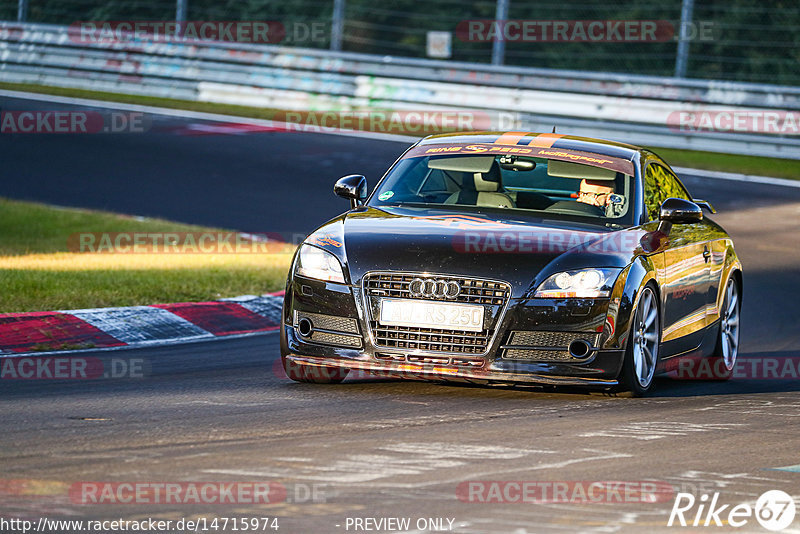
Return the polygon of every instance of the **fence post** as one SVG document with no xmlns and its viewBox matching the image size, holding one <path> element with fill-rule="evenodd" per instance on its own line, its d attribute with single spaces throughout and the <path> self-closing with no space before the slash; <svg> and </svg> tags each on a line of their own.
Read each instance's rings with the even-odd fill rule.
<svg viewBox="0 0 800 534">
<path fill-rule="evenodd" d="M 492 65 L 502 65 L 504 62 L 505 47 L 504 34 L 502 30 L 504 26 L 504 21 L 507 19 L 508 15 L 509 0 L 497 0 L 496 5 L 496 9 L 495 22 L 496 26 L 495 39 L 493 42 L 492 51 L 492 57 L 491 61 Z"/>
<path fill-rule="evenodd" d="M 18 0 L 18 10 L 17 21 L 21 22 L 25 22 L 28 17 L 28 0 Z"/>
<path fill-rule="evenodd" d="M 682 0 L 681 19 L 679 33 L 679 38 L 676 56 L 675 73 L 675 78 L 685 78 L 687 71 L 690 40 L 690 25 L 692 24 L 694 0 Z"/>
<path fill-rule="evenodd" d="M 188 7 L 188 0 L 176 0 L 176 23 L 177 21 L 176 30 L 176 36 L 181 36 L 184 32 L 184 28 L 187 17 Z"/>
<path fill-rule="evenodd" d="M 330 50 L 339 51 L 342 49 L 343 30 L 344 21 L 345 1 L 347 0 L 334 0 L 333 5 L 333 10 L 331 28 Z"/>
</svg>

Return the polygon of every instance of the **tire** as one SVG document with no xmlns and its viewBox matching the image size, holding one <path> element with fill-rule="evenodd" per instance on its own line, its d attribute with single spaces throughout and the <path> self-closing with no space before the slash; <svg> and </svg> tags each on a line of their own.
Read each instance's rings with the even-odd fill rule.
<svg viewBox="0 0 800 534">
<path fill-rule="evenodd" d="M 643 288 L 637 304 L 632 316 L 631 327 L 619 380 L 618 390 L 631 392 L 635 396 L 642 396 L 648 393 L 652 388 L 655 371 L 658 362 L 661 339 L 661 322 L 658 298 L 652 285 L 648 284 Z"/>
<path fill-rule="evenodd" d="M 726 284 L 725 295 L 720 313 L 720 326 L 714 353 L 710 358 L 713 371 L 713 380 L 728 380 L 732 375 L 737 361 L 739 345 L 741 308 L 740 288 L 732 275 Z"/>
<path fill-rule="evenodd" d="M 304 383 L 327 384 L 337 384 L 342 382 L 349 373 L 349 369 L 345 368 L 325 366 L 316 366 L 287 360 L 285 356 L 281 356 L 283 367 L 286 374 L 291 380 Z"/>
</svg>

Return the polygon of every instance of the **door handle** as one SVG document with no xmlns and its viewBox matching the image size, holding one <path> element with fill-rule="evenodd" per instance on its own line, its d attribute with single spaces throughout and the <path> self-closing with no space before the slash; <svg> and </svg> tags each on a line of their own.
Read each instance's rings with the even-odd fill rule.
<svg viewBox="0 0 800 534">
<path fill-rule="evenodd" d="M 711 257 L 711 253 L 708 247 L 706 247 L 708 246 L 704 247 L 703 256 L 705 263 L 707 263 L 709 262 Z"/>
</svg>

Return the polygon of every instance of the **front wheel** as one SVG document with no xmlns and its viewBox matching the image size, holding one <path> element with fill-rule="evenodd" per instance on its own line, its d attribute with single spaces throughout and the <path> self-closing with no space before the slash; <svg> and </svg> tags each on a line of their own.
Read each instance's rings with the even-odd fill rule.
<svg viewBox="0 0 800 534">
<path fill-rule="evenodd" d="M 661 331 L 658 300 L 654 290 L 650 284 L 643 289 L 634 313 L 630 332 L 619 382 L 619 389 L 629 391 L 635 396 L 641 396 L 645 394 L 651 389 L 658 360 L 661 337 Z"/>
<path fill-rule="evenodd" d="M 342 382 L 349 373 L 349 369 L 345 368 L 325 366 L 310 365 L 303 363 L 288 360 L 285 356 L 281 356 L 282 362 L 286 375 L 292 380 L 298 382 L 322 384 L 337 384 Z"/>
</svg>

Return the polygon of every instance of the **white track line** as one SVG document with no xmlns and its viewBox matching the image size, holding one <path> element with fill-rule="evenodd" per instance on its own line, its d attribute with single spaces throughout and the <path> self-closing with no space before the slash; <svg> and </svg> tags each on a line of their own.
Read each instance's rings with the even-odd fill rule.
<svg viewBox="0 0 800 534">
<path fill-rule="evenodd" d="M 741 182 L 757 183 L 787 187 L 800 188 L 800 180 L 795 180 L 753 175 L 715 171 L 697 169 L 678 167 L 671 167 L 679 174 L 683 174 L 706 178 L 718 179 Z"/>
<path fill-rule="evenodd" d="M 52 95 L 5 90 L 0 90 L 0 97 L 6 97 L 72 105 L 140 112 L 175 117 L 222 122 L 236 122 L 264 126 L 277 126 L 282 125 L 290 131 L 290 124 L 283 122 L 228 115 L 123 103 L 112 102 Z M 770 177 L 678 167 L 672 167 L 677 173 L 708 178 L 742 182 L 759 183 L 763 184 L 796 188 L 800 188 L 800 181 Z M 392 141 L 407 143 L 416 142 L 420 137 L 373 132 L 337 130 L 335 131 L 304 132 Z"/>
</svg>

